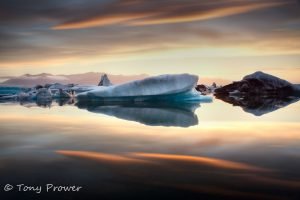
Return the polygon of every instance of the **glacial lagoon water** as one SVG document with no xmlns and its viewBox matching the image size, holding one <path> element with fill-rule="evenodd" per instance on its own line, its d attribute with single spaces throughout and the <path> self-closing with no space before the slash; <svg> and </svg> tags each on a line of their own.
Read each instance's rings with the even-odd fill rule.
<svg viewBox="0 0 300 200">
<path fill-rule="evenodd" d="M 29 103 L 5 102 L 0 103 L 0 199 L 133 199 L 300 199 L 300 102 L 295 101 L 284 107 L 276 104 L 274 111 L 257 116 L 246 110 L 214 98 L 213 102 L 204 102 L 197 104 L 122 104 L 103 105 L 68 102 L 33 102 Z M 47 184 L 58 186 L 78 186 L 81 190 L 72 192 L 47 190 Z M 6 184 L 11 184 L 10 191 L 4 191 Z M 41 191 L 32 189 L 41 185 Z"/>
</svg>

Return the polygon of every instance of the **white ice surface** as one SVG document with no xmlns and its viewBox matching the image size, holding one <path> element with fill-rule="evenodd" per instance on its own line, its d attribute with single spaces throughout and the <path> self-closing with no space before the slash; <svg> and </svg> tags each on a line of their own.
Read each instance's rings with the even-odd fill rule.
<svg viewBox="0 0 300 200">
<path fill-rule="evenodd" d="M 115 85 L 107 87 L 95 87 L 93 90 L 78 94 L 78 97 L 90 96 L 94 97 L 105 98 L 111 98 L 134 97 L 142 97 L 153 96 L 170 95 L 174 95 L 178 94 L 185 93 L 185 96 L 188 96 L 188 93 L 191 93 L 191 98 L 195 98 L 198 94 L 194 93 L 194 88 L 198 81 L 198 76 L 187 74 L 179 74 L 177 75 L 163 75 L 146 78 L 142 80 L 133 81 L 119 85 Z"/>
</svg>

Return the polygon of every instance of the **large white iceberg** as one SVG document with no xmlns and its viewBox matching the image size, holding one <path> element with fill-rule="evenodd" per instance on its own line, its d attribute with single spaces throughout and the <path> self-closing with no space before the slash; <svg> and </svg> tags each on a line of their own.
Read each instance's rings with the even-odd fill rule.
<svg viewBox="0 0 300 200">
<path fill-rule="evenodd" d="M 105 101 L 120 101 L 129 100 L 138 101 L 161 100 L 184 101 L 193 101 L 206 100 L 210 101 L 212 97 L 202 96 L 197 90 L 196 92 L 195 87 L 198 81 L 198 76 L 194 75 L 186 74 L 179 74 L 177 75 L 163 75 L 146 78 L 142 80 L 132 81 L 127 83 L 105 87 L 101 86 L 96 87 L 95 86 L 93 90 L 81 93 L 77 95 L 79 100 L 84 99 L 99 99 Z"/>
</svg>

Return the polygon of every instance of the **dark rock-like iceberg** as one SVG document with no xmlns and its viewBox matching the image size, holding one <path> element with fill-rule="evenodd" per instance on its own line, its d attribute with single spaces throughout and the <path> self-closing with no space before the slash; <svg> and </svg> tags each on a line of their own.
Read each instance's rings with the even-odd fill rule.
<svg viewBox="0 0 300 200">
<path fill-rule="evenodd" d="M 247 96 L 251 95 L 266 96 L 270 97 L 271 96 L 279 97 L 298 96 L 300 91 L 298 86 L 290 83 L 287 81 L 271 75 L 259 71 L 252 74 L 245 76 L 241 81 L 233 82 L 233 83 L 217 89 L 215 91 L 215 95 L 220 97 L 221 96 Z"/>
<path fill-rule="evenodd" d="M 261 72 L 256 72 L 246 76 L 241 80 L 217 89 L 215 90 L 215 94 L 216 98 L 220 99 L 235 106 L 240 106 L 245 111 L 253 114 L 259 116 L 269 113 L 286 106 L 299 100 L 300 94 L 299 86 L 291 83 L 287 81 L 271 75 Z"/>
</svg>

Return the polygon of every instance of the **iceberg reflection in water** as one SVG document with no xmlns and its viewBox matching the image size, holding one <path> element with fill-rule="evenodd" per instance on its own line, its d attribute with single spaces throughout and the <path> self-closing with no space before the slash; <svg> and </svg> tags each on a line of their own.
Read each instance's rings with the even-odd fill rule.
<svg viewBox="0 0 300 200">
<path fill-rule="evenodd" d="M 193 126 L 198 124 L 198 118 L 194 111 L 200 106 L 200 102 L 157 102 L 153 101 L 149 102 L 106 102 L 93 100 L 89 101 L 80 101 L 76 102 L 75 99 L 55 99 L 57 100 L 43 101 L 39 100 L 23 101 L 18 102 L 16 101 L 9 101 L 5 102 L 14 104 L 18 103 L 25 107 L 38 107 L 49 108 L 53 106 L 62 106 L 67 105 L 76 106 L 81 109 L 85 109 L 89 111 L 89 112 L 103 114 L 125 120 L 137 122 L 145 125 L 152 126 L 164 126 L 171 127 L 169 126 L 180 127 L 188 127 Z M 201 101 L 201 103 L 210 103 L 213 101 L 210 99 L 205 101 Z"/>
<path fill-rule="evenodd" d="M 81 102 L 81 101 L 76 104 L 79 108 L 85 109 L 91 112 L 103 114 L 131 121 L 139 122 L 139 123 L 151 126 L 168 126 L 187 127 L 199 124 L 197 116 L 194 112 L 200 105 L 199 103 L 167 103 L 144 102 L 126 103 L 116 103 L 94 102 Z"/>
</svg>

